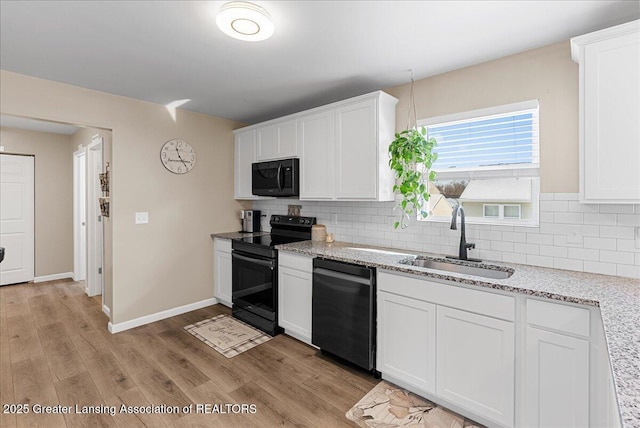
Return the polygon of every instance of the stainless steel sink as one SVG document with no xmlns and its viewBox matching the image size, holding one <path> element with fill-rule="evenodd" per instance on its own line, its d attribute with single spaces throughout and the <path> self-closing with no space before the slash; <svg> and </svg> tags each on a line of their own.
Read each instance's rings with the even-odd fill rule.
<svg viewBox="0 0 640 428">
<path fill-rule="evenodd" d="M 476 276 L 495 279 L 506 279 L 512 276 L 514 270 L 510 268 L 486 264 L 478 264 L 469 262 L 451 261 L 419 257 L 417 258 L 405 259 L 399 262 L 401 263 L 431 269 Z"/>
</svg>

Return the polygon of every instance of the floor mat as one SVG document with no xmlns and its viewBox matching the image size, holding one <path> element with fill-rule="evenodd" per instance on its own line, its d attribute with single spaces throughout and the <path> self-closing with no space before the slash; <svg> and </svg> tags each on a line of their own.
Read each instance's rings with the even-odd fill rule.
<svg viewBox="0 0 640 428">
<path fill-rule="evenodd" d="M 483 426 L 461 416 L 386 381 L 382 381 L 377 385 L 346 413 L 346 417 L 363 428 L 390 428 L 407 426 L 429 428 L 479 428 Z"/>
<path fill-rule="evenodd" d="M 219 315 L 185 327 L 184 329 L 191 334 L 226 357 L 231 358 L 273 338 L 262 331 L 256 329 L 241 321 L 226 315 Z"/>
</svg>

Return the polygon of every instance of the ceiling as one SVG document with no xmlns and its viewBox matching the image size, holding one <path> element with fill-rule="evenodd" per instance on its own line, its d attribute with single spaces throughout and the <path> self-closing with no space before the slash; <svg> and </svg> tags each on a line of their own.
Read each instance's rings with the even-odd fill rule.
<svg viewBox="0 0 640 428">
<path fill-rule="evenodd" d="M 254 1 L 270 12 L 275 24 L 275 36 L 263 42 L 243 42 L 224 35 L 215 25 L 215 13 L 224 1 L 0 1 L 0 65 L 2 69 L 166 105 L 175 100 L 192 99 L 181 108 L 249 123 L 254 123 L 368 92 L 409 82 L 413 71 L 416 79 L 434 75 L 568 39 L 574 36 L 640 18 L 640 4 L 637 0 L 537 1 Z"/>
</svg>

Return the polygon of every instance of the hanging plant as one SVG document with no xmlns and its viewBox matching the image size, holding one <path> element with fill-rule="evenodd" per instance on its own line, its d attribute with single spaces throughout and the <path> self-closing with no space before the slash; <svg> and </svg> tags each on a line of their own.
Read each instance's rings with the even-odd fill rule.
<svg viewBox="0 0 640 428">
<path fill-rule="evenodd" d="M 433 138 L 427 138 L 427 132 L 424 127 L 416 128 L 417 118 L 414 95 L 414 81 L 412 76 L 411 83 L 409 116 L 407 129 L 395 134 L 395 138 L 389 146 L 390 159 L 388 164 L 395 173 L 396 183 L 393 188 L 393 192 L 403 197 L 395 208 L 399 213 L 399 220 L 394 222 L 394 228 L 406 228 L 412 215 L 419 215 L 424 218 L 428 216 L 428 212 L 423 209 L 430 198 L 428 182 L 435 180 L 436 173 L 430 169 L 438 154 L 433 152 L 438 142 Z M 414 126 L 410 127 L 411 110 L 413 106 Z"/>
</svg>

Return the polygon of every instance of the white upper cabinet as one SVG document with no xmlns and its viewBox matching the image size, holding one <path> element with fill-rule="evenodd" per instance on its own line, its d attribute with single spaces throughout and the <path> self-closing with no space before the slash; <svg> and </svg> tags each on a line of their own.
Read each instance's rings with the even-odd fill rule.
<svg viewBox="0 0 640 428">
<path fill-rule="evenodd" d="M 257 144 L 256 161 L 266 161 L 275 159 L 297 157 L 297 145 L 296 120 L 293 119 L 258 128 L 256 130 Z"/>
<path fill-rule="evenodd" d="M 331 122 L 325 120 L 324 124 L 331 123 L 331 134 L 323 139 L 317 134 L 315 143 L 321 146 L 313 150 L 322 153 L 321 157 L 305 159 L 308 144 L 303 138 L 304 131 L 299 131 L 300 154 L 302 159 L 301 172 L 304 177 L 300 195 L 300 200 L 361 200 L 390 201 L 394 200 L 393 192 L 394 176 L 388 164 L 388 147 L 393 139 L 395 128 L 395 106 L 399 100 L 383 92 L 379 91 L 326 106 L 322 114 L 327 118 L 331 116 Z M 298 126 L 318 114 L 313 110 L 309 115 L 303 114 L 298 118 Z M 315 170 L 323 172 L 318 174 L 306 170 L 313 162 Z M 320 195 L 316 190 L 320 188 L 324 189 Z"/>
<path fill-rule="evenodd" d="M 251 176 L 252 172 L 251 168 L 256 156 L 256 133 L 255 129 L 236 133 L 234 142 L 235 146 L 234 195 L 235 199 L 252 199 L 256 197 L 252 193 L 252 189 Z"/>
<path fill-rule="evenodd" d="M 300 159 L 300 189 L 301 199 L 324 200 L 329 200 L 333 198 L 334 180 L 334 164 L 332 160 L 334 156 L 334 135 L 333 112 L 331 108 L 298 118 L 297 128 Z"/>
<path fill-rule="evenodd" d="M 248 127 L 234 131 L 236 142 L 236 199 L 259 199 L 251 195 L 250 187 L 249 138 L 253 135 L 253 162 L 292 157 L 300 157 L 300 200 L 348 200 L 393 201 L 394 176 L 388 164 L 388 147 L 395 135 L 395 108 L 397 99 L 381 91 L 367 94 Z M 244 142 L 239 153 L 238 144 L 241 138 Z"/>
<path fill-rule="evenodd" d="M 587 203 L 640 203 L 640 122 L 640 22 L 638 20 L 571 39 L 572 59 L 579 63 L 579 93 L 580 187 L 581 201 Z"/>
</svg>

